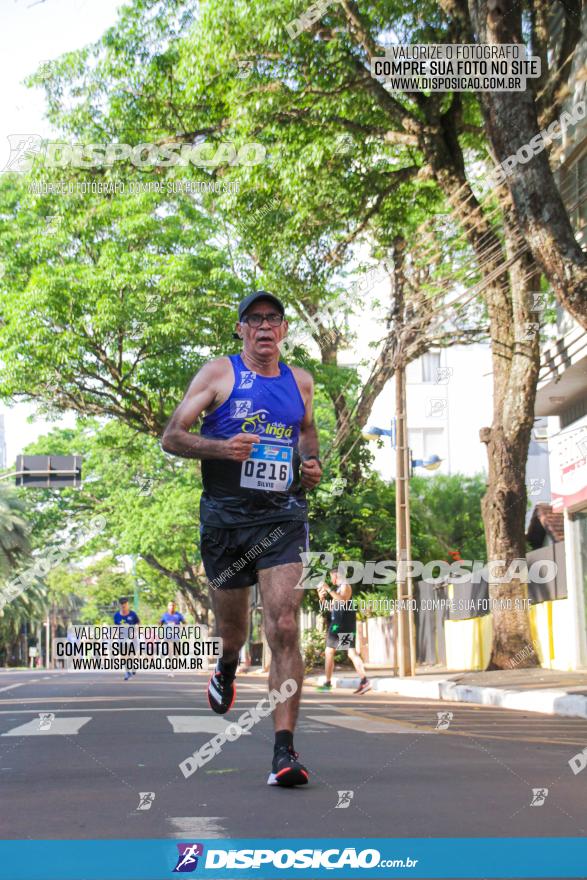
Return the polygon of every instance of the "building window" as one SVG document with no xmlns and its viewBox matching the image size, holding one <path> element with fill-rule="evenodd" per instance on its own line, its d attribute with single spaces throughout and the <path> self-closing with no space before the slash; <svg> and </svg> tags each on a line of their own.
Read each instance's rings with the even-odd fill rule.
<svg viewBox="0 0 587 880">
<path fill-rule="evenodd" d="M 438 371 L 440 367 L 440 352 L 426 352 L 421 359 L 421 365 L 422 375 L 421 381 L 424 383 L 436 383 L 438 380 Z"/>
<path fill-rule="evenodd" d="M 408 430 L 408 442 L 413 459 L 419 459 L 426 460 L 430 459 L 433 454 L 443 458 L 445 450 L 445 431 L 441 428 L 416 428 Z M 421 468 L 415 472 L 421 475 L 425 473 Z"/>
<path fill-rule="evenodd" d="M 444 432 L 442 429 L 430 428 L 425 428 L 423 431 L 423 458 L 426 460 L 430 459 L 433 454 L 443 458 L 444 446 Z"/>
<path fill-rule="evenodd" d="M 570 219 L 576 234 L 581 238 L 585 236 L 587 224 L 587 151 L 584 151 L 580 157 L 574 160 L 561 170 L 560 188 L 562 197 L 569 214 Z"/>
<path fill-rule="evenodd" d="M 561 430 L 576 422 L 584 416 L 587 415 L 587 395 L 586 397 L 576 402 L 560 413 L 560 428 Z"/>
</svg>

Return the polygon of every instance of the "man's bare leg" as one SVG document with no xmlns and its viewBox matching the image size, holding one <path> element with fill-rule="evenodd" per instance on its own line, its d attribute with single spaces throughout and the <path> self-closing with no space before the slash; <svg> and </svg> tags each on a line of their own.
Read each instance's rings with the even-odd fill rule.
<svg viewBox="0 0 587 880">
<path fill-rule="evenodd" d="M 222 639 L 222 653 L 210 678 L 207 691 L 210 708 L 216 713 L 222 715 L 230 710 L 236 697 L 236 689 L 234 683 L 240 650 L 246 639 L 248 628 L 249 600 L 250 588 L 246 587 L 226 591 L 216 590 L 211 593 L 215 617 L 217 636 Z"/>
<path fill-rule="evenodd" d="M 354 665 L 356 671 L 360 676 L 363 680 L 366 676 L 365 668 L 362 659 L 358 653 L 353 648 L 349 648 L 348 653 L 349 657 Z"/>
<path fill-rule="evenodd" d="M 304 668 L 299 645 L 298 613 L 304 594 L 303 590 L 294 588 L 302 575 L 302 564 L 295 562 L 260 570 L 258 574 L 263 606 L 265 632 L 271 652 L 271 663 L 269 677 L 269 689 L 279 690 L 285 680 L 292 679 L 297 683 L 297 692 L 281 703 L 276 704 L 274 712 L 275 731 L 285 730 L 294 732 L 302 689 Z"/>
<path fill-rule="evenodd" d="M 335 649 L 331 647 L 327 646 L 325 650 L 325 673 L 326 681 L 330 683 L 334 669 L 334 661 Z"/>
<path fill-rule="evenodd" d="M 249 606 L 250 600 L 250 587 L 228 590 L 212 590 L 212 601 L 215 619 L 217 637 L 222 638 L 222 660 L 227 664 L 237 663 L 240 651 L 246 640 L 248 629 Z"/>
</svg>

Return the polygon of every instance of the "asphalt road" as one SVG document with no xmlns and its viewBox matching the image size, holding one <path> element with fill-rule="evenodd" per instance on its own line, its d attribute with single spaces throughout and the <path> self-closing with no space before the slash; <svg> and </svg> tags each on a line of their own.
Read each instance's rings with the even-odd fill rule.
<svg viewBox="0 0 587 880">
<path fill-rule="evenodd" d="M 0 824 L 3 839 L 281 837 L 444 837 L 587 836 L 587 770 L 574 776 L 567 761 L 587 745 L 587 721 L 384 695 L 305 690 L 295 744 L 310 772 L 310 786 L 288 790 L 266 786 L 273 743 L 270 717 L 259 722 L 248 735 L 225 745 L 221 753 L 186 780 L 177 765 L 214 735 L 214 724 L 225 723 L 208 709 L 205 692 L 207 674 L 140 674 L 125 683 L 119 673 L 0 672 Z M 237 702 L 225 720 L 234 720 L 267 692 L 265 679 L 254 674 L 238 678 Z M 448 730 L 436 730 L 438 712 L 453 712 Z M 531 806 L 534 788 L 549 790 L 542 806 Z M 138 809 L 141 791 L 154 793 L 149 809 Z M 55 715 L 48 730 L 40 730 L 42 712 Z M 352 792 L 348 806 L 339 806 L 339 792 Z"/>
</svg>

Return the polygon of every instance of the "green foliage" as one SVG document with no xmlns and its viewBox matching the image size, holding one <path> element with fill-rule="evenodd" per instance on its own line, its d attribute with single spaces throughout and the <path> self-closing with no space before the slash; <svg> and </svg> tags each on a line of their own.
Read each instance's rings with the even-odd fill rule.
<svg viewBox="0 0 587 880">
<path fill-rule="evenodd" d="M 178 573 L 189 566 L 201 564 L 197 542 L 198 509 L 201 484 L 194 463 L 166 455 L 157 440 L 138 434 L 123 423 L 112 421 L 102 426 L 95 420 L 81 420 L 75 430 L 57 429 L 27 448 L 28 453 L 42 451 L 65 455 L 75 453 L 83 455 L 84 491 L 66 490 L 55 494 L 52 501 L 46 500 L 36 512 L 36 529 L 45 542 L 56 529 L 88 516 L 88 509 L 105 517 L 106 528 L 84 548 L 84 552 L 107 552 L 117 557 L 125 555 L 143 557 L 137 566 L 137 574 L 141 581 L 141 596 L 149 604 L 163 606 L 179 588 L 164 572 Z M 50 490 L 31 490 L 46 497 Z M 160 568 L 147 564 L 145 559 L 153 560 Z M 203 576 L 198 588 L 205 589 Z"/>
<path fill-rule="evenodd" d="M 422 560 L 427 561 L 433 559 L 450 559 L 448 551 L 459 550 L 463 559 L 486 559 L 487 555 L 483 523 L 480 511 L 481 500 L 486 490 L 486 478 L 482 475 L 468 477 L 460 474 L 435 476 L 431 478 L 414 476 L 411 481 L 410 503 L 412 516 L 419 525 L 423 552 Z"/>
<path fill-rule="evenodd" d="M 159 435 L 173 404 L 179 400 L 193 374 L 206 358 L 232 350 L 231 336 L 236 305 L 245 288 L 229 267 L 227 254 L 214 240 L 216 228 L 208 214 L 189 196 L 152 193 L 113 195 L 79 193 L 72 195 L 34 195 L 27 190 L 31 181 L 4 175 L 0 181 L 0 249 L 4 256 L 4 272 L 0 286 L 0 343 L 5 367 L 0 382 L 0 394 L 7 397 L 23 394 L 44 404 L 47 410 L 73 409 L 83 414 L 100 414 L 122 419 L 140 431 Z"/>
<path fill-rule="evenodd" d="M 19 499 L 14 491 L 8 489 L 0 483 L 0 579 L 14 573 L 17 567 L 30 553 L 30 542 L 29 527 L 25 518 L 26 506 L 24 502 Z"/>
<path fill-rule="evenodd" d="M 168 581 L 155 589 L 144 579 L 139 577 L 139 604 L 135 606 L 133 600 L 136 580 L 130 571 L 126 571 L 122 562 L 112 555 L 108 553 L 85 567 L 61 567 L 53 569 L 48 576 L 49 597 L 53 604 L 60 608 L 64 606 L 64 597 L 77 599 L 74 611 L 76 623 L 85 624 L 107 625 L 112 623 L 113 614 L 118 610 L 118 601 L 121 596 L 128 596 L 132 605 L 139 615 L 142 624 L 149 625 L 157 624 L 168 601 L 175 597 L 175 593 Z"/>
<path fill-rule="evenodd" d="M 389 591 L 380 591 L 374 590 L 370 592 L 365 591 L 358 593 L 353 596 L 357 603 L 357 618 L 360 620 L 366 620 L 372 617 L 390 617 L 389 604 L 396 598 L 397 592 L 397 586 Z M 361 603 L 364 602 L 363 609 L 361 611 Z"/>
<path fill-rule="evenodd" d="M 335 568 L 341 560 L 355 560 L 363 563 L 396 559 L 395 502 L 395 484 L 386 482 L 376 473 L 371 473 L 341 494 L 326 501 L 317 493 L 311 495 L 311 551 L 332 553 Z M 464 559 L 487 559 L 480 503 L 485 490 L 484 476 L 468 477 L 458 474 L 425 477 L 413 477 L 410 481 L 410 503 L 413 559 L 419 560 L 424 564 L 435 559 L 450 561 L 449 550 L 459 550 Z M 304 599 L 307 608 L 319 609 L 319 601 L 316 591 L 307 589 Z M 378 589 L 387 600 L 395 594 L 395 586 L 391 584 L 388 591 L 375 584 L 364 594 L 373 597 Z"/>
<path fill-rule="evenodd" d="M 304 661 L 304 672 L 306 676 L 313 671 L 320 668 L 324 669 L 325 657 L 325 632 L 319 632 L 315 630 L 308 630 L 303 633 L 301 649 Z M 335 664 L 342 665 L 351 665 L 347 652 L 343 651 L 337 651 L 334 656 Z"/>
<path fill-rule="evenodd" d="M 284 25 L 300 14 L 299 0 L 203 0 L 136 0 L 120 9 L 118 23 L 93 45 L 63 56 L 30 81 L 45 88 L 50 122 L 73 142 L 192 142 L 202 137 L 215 142 L 261 142 L 268 160 L 252 167 L 225 164 L 218 169 L 136 168 L 126 162 L 99 169 L 43 169 L 37 162 L 29 176 L 3 175 L 0 181 L 0 246 L 4 263 L 0 286 L 1 397 L 32 399 L 52 413 L 73 410 L 84 417 L 73 431 L 54 431 L 26 451 L 83 454 L 84 491 L 31 490 L 33 543 L 38 548 L 97 513 L 106 516 L 107 528 L 71 560 L 100 551 L 109 559 L 85 584 L 86 574 L 61 570 L 50 578 L 52 590 L 88 591 L 86 612 L 98 614 L 120 585 L 115 558 L 134 554 L 146 604 L 156 607 L 187 570 L 198 570 L 197 508 L 202 485 L 193 464 L 163 455 L 157 439 L 192 375 L 206 359 L 236 350 L 232 335 L 237 302 L 252 284 L 275 290 L 287 302 L 293 330 L 302 325 L 308 311 L 337 301 L 335 326 L 340 346 L 352 339 L 353 317 L 374 305 L 367 297 L 339 299 L 348 277 L 370 256 L 386 257 L 398 232 L 411 241 L 424 219 L 438 215 L 443 259 L 439 272 L 454 273 L 471 262 L 469 249 L 454 243 L 455 229 L 446 220 L 446 207 L 412 127 L 429 113 L 429 132 L 442 130 L 448 111 L 459 120 L 459 137 L 470 161 L 484 157 L 479 108 L 475 96 L 393 97 L 378 89 L 367 70 L 365 51 L 340 4 L 332 4 L 322 18 L 322 31 L 290 39 Z M 376 561 L 395 558 L 395 488 L 370 472 L 369 452 L 355 435 L 339 453 L 328 451 L 339 424 L 332 403 L 339 393 L 351 411 L 361 388 L 357 369 L 318 362 L 304 344 L 294 349 L 292 361 L 309 367 L 316 378 L 316 415 L 326 467 L 323 489 L 310 495 L 312 546 L 341 558 Z M 419 559 L 446 558 L 449 549 L 459 548 L 465 557 L 483 556 L 479 481 L 450 477 L 412 481 L 412 556 Z M 406 42 L 452 42 L 450 23 L 436 2 L 380 0 L 361 5 L 361 15 L 375 39 L 385 41 L 391 29 Z M 200 197 L 166 192 L 128 193 L 130 182 L 171 182 L 182 179 L 238 183 L 240 190 Z M 29 184 L 56 182 L 125 184 L 126 193 L 36 194 Z M 328 491 L 341 474 L 353 479 L 340 496 Z M 239 61 L 253 61 L 251 76 L 240 76 Z M 192 585 L 203 592 L 206 582 L 195 572 Z M 305 602 L 317 605 L 317 596 L 309 592 Z"/>
</svg>

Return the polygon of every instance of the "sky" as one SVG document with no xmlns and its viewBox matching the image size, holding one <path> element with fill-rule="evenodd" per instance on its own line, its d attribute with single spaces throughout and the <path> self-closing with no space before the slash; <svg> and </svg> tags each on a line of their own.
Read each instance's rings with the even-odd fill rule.
<svg viewBox="0 0 587 880">
<path fill-rule="evenodd" d="M 44 93 L 39 89 L 29 89 L 23 85 L 24 78 L 35 71 L 41 63 L 55 59 L 65 52 L 79 48 L 98 39 L 106 29 L 116 22 L 116 9 L 123 4 L 120 0 L 0 0 L 0 80 L 2 87 L 0 98 L 0 174 L 9 156 L 9 134 L 38 134 L 45 137 L 57 135 L 44 117 L 45 112 Z M 27 421 L 35 412 L 33 405 L 20 404 L 10 407 L 0 401 L 0 414 L 4 414 L 8 465 L 14 464 L 15 456 L 29 443 L 48 431 L 52 425 L 43 420 Z M 65 417 L 60 424 L 73 425 L 73 417 Z"/>
</svg>

